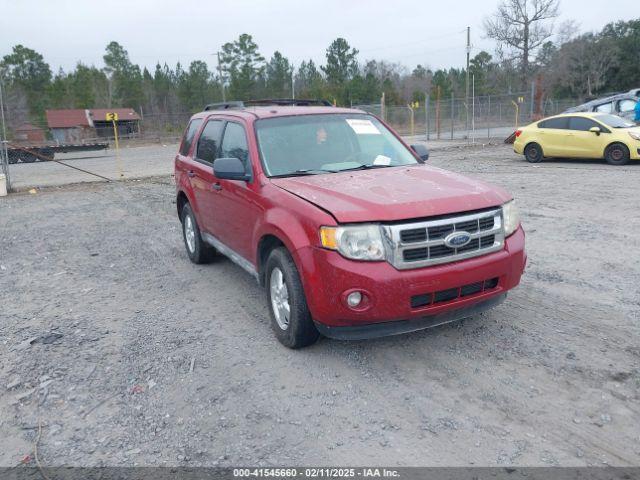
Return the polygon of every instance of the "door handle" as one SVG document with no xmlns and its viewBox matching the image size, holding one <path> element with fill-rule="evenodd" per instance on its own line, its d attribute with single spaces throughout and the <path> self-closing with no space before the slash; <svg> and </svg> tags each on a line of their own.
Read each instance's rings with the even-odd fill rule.
<svg viewBox="0 0 640 480">
<path fill-rule="evenodd" d="M 191 178 L 195 177 L 196 175 L 196 174 L 193 170 L 189 170 L 188 172 L 187 170 L 187 176 Z"/>
<path fill-rule="evenodd" d="M 220 183 L 216 182 L 217 183 L 212 184 L 212 188 L 217 191 L 223 190 L 222 189 L 222 185 Z"/>
</svg>

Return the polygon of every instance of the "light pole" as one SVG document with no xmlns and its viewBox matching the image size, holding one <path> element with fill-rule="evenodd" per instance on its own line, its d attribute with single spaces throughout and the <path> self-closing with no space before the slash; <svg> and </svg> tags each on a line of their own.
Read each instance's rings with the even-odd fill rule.
<svg viewBox="0 0 640 480">
<path fill-rule="evenodd" d="M 224 81 L 222 73 L 222 69 L 220 59 L 220 51 L 216 52 L 217 58 L 217 67 L 219 75 L 221 89 L 222 97 L 223 102 L 226 102 L 226 97 Z"/>
</svg>

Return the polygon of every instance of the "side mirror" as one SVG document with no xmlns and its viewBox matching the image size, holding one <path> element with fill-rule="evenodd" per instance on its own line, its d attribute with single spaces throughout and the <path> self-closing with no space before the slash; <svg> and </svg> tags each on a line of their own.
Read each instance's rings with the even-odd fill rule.
<svg viewBox="0 0 640 480">
<path fill-rule="evenodd" d="M 594 126 L 589 129 L 589 131 L 596 134 L 596 135 L 600 135 L 601 131 L 600 127 Z"/>
<path fill-rule="evenodd" d="M 411 145 L 411 149 L 416 153 L 423 162 L 427 161 L 429 157 L 429 152 L 426 146 L 422 144 L 413 144 L 415 145 Z"/>
<path fill-rule="evenodd" d="M 214 160 L 213 167 L 214 175 L 219 179 L 234 180 L 247 181 L 251 179 L 251 176 L 246 173 L 245 166 L 241 160 L 237 158 L 219 158 Z"/>
</svg>

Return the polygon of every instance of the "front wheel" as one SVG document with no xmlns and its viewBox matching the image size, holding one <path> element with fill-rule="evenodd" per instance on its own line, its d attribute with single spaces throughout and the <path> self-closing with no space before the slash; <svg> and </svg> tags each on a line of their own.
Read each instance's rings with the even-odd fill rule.
<svg viewBox="0 0 640 480">
<path fill-rule="evenodd" d="M 266 264 L 266 291 L 272 327 L 278 340 L 284 345 L 293 349 L 301 348 L 315 343 L 319 336 L 310 314 L 302 285 L 295 263 L 286 249 L 281 247 L 273 250 L 268 257 Z"/>
<path fill-rule="evenodd" d="M 543 159 L 543 153 L 542 148 L 539 144 L 535 143 L 530 143 L 525 147 L 524 154 L 527 161 L 531 163 L 540 163 Z"/>
<path fill-rule="evenodd" d="M 624 145 L 620 143 L 615 143 L 609 146 L 608 146 L 605 152 L 605 159 L 609 164 L 614 165 L 624 165 L 629 162 L 630 157 L 630 153 L 628 148 Z"/>
</svg>

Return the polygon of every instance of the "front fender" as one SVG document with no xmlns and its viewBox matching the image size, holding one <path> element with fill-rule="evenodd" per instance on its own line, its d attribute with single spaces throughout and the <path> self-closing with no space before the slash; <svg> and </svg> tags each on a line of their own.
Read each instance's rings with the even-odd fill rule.
<svg viewBox="0 0 640 480">
<path fill-rule="evenodd" d="M 275 208 L 267 211 L 264 216 L 263 221 L 258 225 L 254 231 L 254 245 L 259 246 L 262 238 L 268 235 L 272 235 L 278 238 L 286 247 L 293 256 L 295 256 L 296 251 L 310 244 L 309 228 L 304 226 L 298 217 L 291 212 L 281 208 Z M 256 248 L 256 258 L 254 259 L 258 264 L 258 253 Z"/>
<path fill-rule="evenodd" d="M 277 207 L 268 210 L 265 214 L 261 223 L 254 229 L 254 245 L 256 245 L 254 262 L 260 275 L 262 267 L 260 264 L 259 247 L 264 236 L 274 236 L 282 242 L 292 256 L 302 282 L 305 292 L 309 297 L 308 284 L 308 278 L 314 274 L 309 269 L 308 262 L 304 262 L 301 256 L 301 252 L 311 246 L 315 246 L 319 243 L 318 231 L 319 225 L 334 224 L 335 220 L 327 214 L 316 210 L 313 215 L 306 216 L 304 212 L 298 213 L 281 207 Z M 318 214 L 321 218 L 315 218 Z"/>
</svg>

